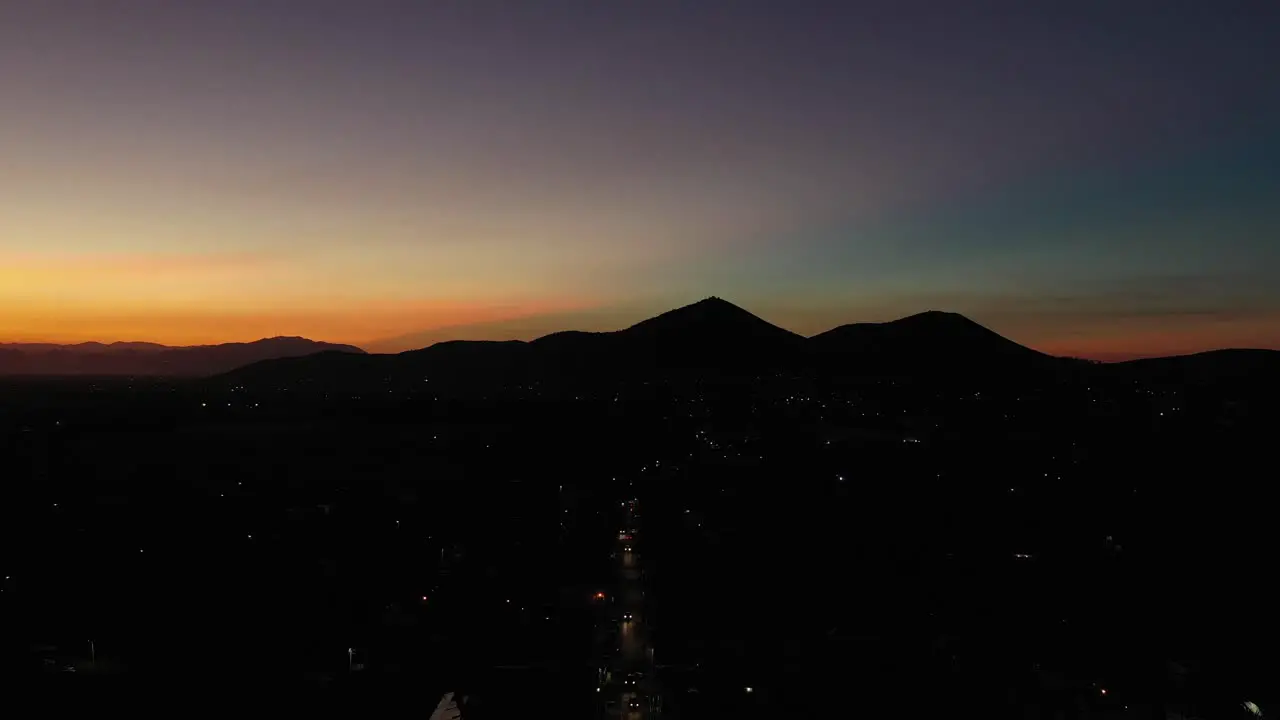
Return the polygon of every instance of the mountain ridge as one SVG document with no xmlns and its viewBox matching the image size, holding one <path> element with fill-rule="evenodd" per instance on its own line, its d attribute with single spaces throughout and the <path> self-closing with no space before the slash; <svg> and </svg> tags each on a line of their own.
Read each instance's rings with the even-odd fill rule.
<svg viewBox="0 0 1280 720">
<path fill-rule="evenodd" d="M 331 352 L 364 355 L 365 351 L 355 346 L 315 341 L 296 336 L 278 336 L 254 341 L 208 345 L 174 346 L 140 342 L 89 342 L 65 345 L 46 343 L 0 343 L 0 375 L 91 375 L 204 376 L 226 372 L 261 361 Z"/>
<path fill-rule="evenodd" d="M 1076 380 L 1091 373 L 1091 363 L 1048 355 L 1015 342 L 958 313 L 932 310 L 887 322 L 845 324 L 807 338 L 770 323 L 725 300 L 714 296 L 661 313 L 618 330 L 599 332 L 561 330 L 526 341 L 446 341 L 396 354 L 369 355 L 369 362 L 359 365 L 386 383 L 401 377 L 408 386 L 427 381 L 481 386 L 524 382 L 644 379 L 673 374 L 732 377 L 778 372 L 805 372 L 829 377 L 892 376 L 951 382 L 978 379 L 1003 382 Z M 362 379 L 343 373 L 354 366 L 350 361 L 315 356 L 295 362 L 268 361 L 232 372 L 237 383 L 262 378 L 280 387 L 305 376 L 358 385 Z M 1228 354 L 1220 360 L 1195 361 L 1192 365 L 1222 365 L 1213 372 L 1229 375 L 1240 360 Z M 1279 362 L 1280 351 L 1255 351 Z M 1251 367 L 1269 364 L 1251 354 Z M 1187 364 L 1171 360 L 1173 368 Z"/>
<path fill-rule="evenodd" d="M 823 376 L 911 376 L 952 380 L 973 377 L 1037 380 L 1074 377 L 1083 371 L 1079 361 L 1051 356 L 1021 345 L 960 314 L 934 310 L 883 323 L 856 323 L 840 326 L 808 338 L 772 324 L 727 301 L 714 296 L 649 317 L 622 329 L 603 332 L 560 330 L 526 341 L 446 341 L 396 354 L 374 355 L 359 367 L 384 383 L 402 382 L 408 386 L 426 381 L 480 386 L 548 381 L 637 380 L 669 375 L 747 377 L 780 372 L 816 373 Z M 266 361 L 231 373 L 237 383 L 260 379 L 280 387 L 304 378 L 359 385 L 363 380 L 344 372 L 356 369 L 350 361 L 314 356 L 299 362 Z"/>
<path fill-rule="evenodd" d="M 712 296 L 612 331 L 560 330 L 529 340 L 449 340 L 393 354 L 371 354 L 355 346 L 318 342 L 295 336 L 279 336 L 250 342 L 195 346 L 167 346 L 150 343 L 0 344 L 0 374 L 107 374 L 209 376 L 231 373 L 240 377 L 309 374 L 331 378 L 349 371 L 458 380 L 503 382 L 558 377 L 635 377 L 663 373 L 806 371 L 835 375 L 1039 376 L 1076 374 L 1084 362 L 1048 355 L 1013 341 L 959 313 L 930 310 L 885 322 L 860 322 L 841 325 L 807 338 L 771 323 L 726 300 Z M 1280 364 L 1280 350 L 1223 350 L 1170 358 L 1149 358 L 1105 365 L 1137 372 L 1152 370 L 1173 378 L 1188 373 L 1229 375 L 1235 367 L 1251 371 Z M 361 356 L 360 362 L 343 356 Z"/>
<path fill-rule="evenodd" d="M 0 349 L 17 349 L 30 351 L 41 350 L 48 351 L 69 350 L 99 351 L 106 350 L 128 350 L 151 351 L 184 350 L 232 346 L 246 346 L 285 342 L 305 342 L 323 346 L 347 348 L 348 352 L 353 351 L 366 352 L 361 348 L 354 345 L 311 340 L 301 336 L 287 336 L 282 335 L 261 338 L 256 340 L 219 343 L 187 345 L 172 345 L 143 341 L 115 341 L 108 343 L 97 341 L 87 341 L 76 343 L 17 342 L 0 342 Z"/>
</svg>

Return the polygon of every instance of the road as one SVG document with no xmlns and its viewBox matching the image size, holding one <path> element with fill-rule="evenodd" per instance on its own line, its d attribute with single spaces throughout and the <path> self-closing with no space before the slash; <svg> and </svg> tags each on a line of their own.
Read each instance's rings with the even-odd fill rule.
<svg viewBox="0 0 1280 720">
<path fill-rule="evenodd" d="M 612 554 L 616 561 L 617 581 L 612 597 L 601 598 L 597 642 L 601 650 L 601 683 L 598 691 L 603 697 L 602 707 L 603 717 L 641 720 L 660 716 L 659 695 L 653 672 L 653 652 L 645 610 L 646 602 L 640 536 L 640 510 L 635 499 L 620 504 L 618 536 Z"/>
</svg>

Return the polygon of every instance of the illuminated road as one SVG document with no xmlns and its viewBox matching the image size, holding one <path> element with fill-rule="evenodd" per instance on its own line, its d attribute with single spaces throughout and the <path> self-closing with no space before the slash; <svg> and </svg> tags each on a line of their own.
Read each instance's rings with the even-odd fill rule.
<svg viewBox="0 0 1280 720">
<path fill-rule="evenodd" d="M 602 665 L 608 669 L 600 691 L 604 697 L 604 717 L 634 720 L 657 717 L 659 713 L 655 701 L 658 696 L 653 677 L 653 652 L 645 619 L 645 596 L 639 541 L 639 514 L 633 501 L 623 508 L 615 555 L 618 580 L 614 596 L 608 600 L 599 638 L 605 650 Z"/>
</svg>

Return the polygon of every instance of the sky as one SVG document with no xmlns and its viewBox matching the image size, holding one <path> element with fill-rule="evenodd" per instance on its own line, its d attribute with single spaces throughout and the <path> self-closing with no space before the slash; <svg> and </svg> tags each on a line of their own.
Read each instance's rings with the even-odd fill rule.
<svg viewBox="0 0 1280 720">
<path fill-rule="evenodd" d="M 612 330 L 714 294 L 806 336 L 849 322 L 887 320 L 932 308 L 960 312 L 1019 342 L 1050 352 L 1106 359 L 1227 347 L 1280 347 L 1280 4 L 1262 1 L 829 1 L 307 0 L 50 0 L 0 3 L 0 342 L 146 341 L 193 345 L 291 334 L 393 352 L 451 338 L 526 339 L 559 329 Z"/>
</svg>

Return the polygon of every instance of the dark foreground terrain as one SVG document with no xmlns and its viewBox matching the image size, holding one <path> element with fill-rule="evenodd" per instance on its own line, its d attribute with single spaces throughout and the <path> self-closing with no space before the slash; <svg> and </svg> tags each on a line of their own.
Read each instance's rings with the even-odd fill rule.
<svg viewBox="0 0 1280 720">
<path fill-rule="evenodd" d="M 1272 500 L 1276 388 L 1271 374 L 1208 373 L 1202 368 L 1162 365 L 1004 379 L 794 371 L 672 373 L 647 379 L 529 381 L 456 391 L 434 383 L 351 392 L 253 384 L 235 375 L 210 380 L 12 379 L 0 383 L 1 660 L 8 687 L 32 692 L 46 708 L 79 702 L 158 715 L 214 703 L 283 703 L 329 713 L 429 713 L 444 692 L 465 696 L 465 717 L 715 717 L 952 715 L 1023 718 L 1250 717 L 1247 701 L 1270 713 L 1278 706 Z"/>
</svg>

